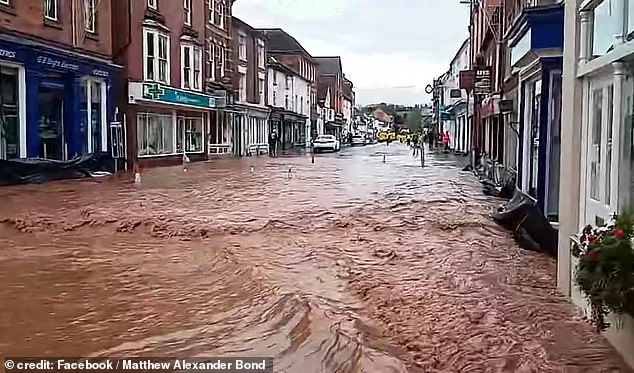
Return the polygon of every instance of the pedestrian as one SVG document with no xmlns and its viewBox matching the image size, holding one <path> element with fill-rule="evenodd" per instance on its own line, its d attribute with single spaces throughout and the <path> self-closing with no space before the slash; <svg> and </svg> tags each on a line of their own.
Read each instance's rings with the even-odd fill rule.
<svg viewBox="0 0 634 373">
<path fill-rule="evenodd" d="M 412 135 L 411 144 L 407 144 L 410 145 L 412 147 L 413 151 L 413 156 L 415 156 L 417 155 L 417 151 L 419 139 L 419 134 L 417 133 L 415 133 Z"/>
<path fill-rule="evenodd" d="M 446 131 L 442 136 L 442 141 L 443 147 L 445 151 L 449 151 L 450 142 L 450 138 L 449 131 Z"/>
<path fill-rule="evenodd" d="M 277 152 L 277 135 L 275 131 L 276 130 L 272 130 L 269 135 L 269 139 L 268 143 L 269 147 L 269 154 L 271 157 L 275 157 Z"/>
</svg>

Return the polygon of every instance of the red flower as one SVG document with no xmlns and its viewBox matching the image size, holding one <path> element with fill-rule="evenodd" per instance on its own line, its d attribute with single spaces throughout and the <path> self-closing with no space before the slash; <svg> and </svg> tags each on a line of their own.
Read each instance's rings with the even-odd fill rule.
<svg viewBox="0 0 634 373">
<path fill-rule="evenodd" d="M 589 251 L 585 256 L 585 258 L 589 261 L 593 262 L 597 261 L 598 257 L 598 252 L 596 251 Z"/>
<path fill-rule="evenodd" d="M 624 239 L 627 237 L 627 233 L 624 230 L 620 229 L 616 229 L 613 231 L 613 235 L 616 237 L 620 239 Z"/>
<path fill-rule="evenodd" d="M 598 236 L 594 235 L 593 235 L 589 237 L 589 243 L 592 244 L 596 243 L 598 239 Z"/>
</svg>

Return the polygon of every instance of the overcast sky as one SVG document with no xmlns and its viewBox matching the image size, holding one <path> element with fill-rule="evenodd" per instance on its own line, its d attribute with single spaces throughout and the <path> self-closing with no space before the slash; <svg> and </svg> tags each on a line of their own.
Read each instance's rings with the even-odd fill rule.
<svg viewBox="0 0 634 373">
<path fill-rule="evenodd" d="M 461 4 L 458 0 L 238 0 L 233 5 L 233 14 L 254 27 L 279 27 L 295 37 L 312 56 L 341 56 L 344 72 L 354 83 L 358 104 L 385 102 L 411 105 L 430 101 L 423 88 L 448 69 L 449 63 L 468 34 L 468 6 Z"/>
</svg>

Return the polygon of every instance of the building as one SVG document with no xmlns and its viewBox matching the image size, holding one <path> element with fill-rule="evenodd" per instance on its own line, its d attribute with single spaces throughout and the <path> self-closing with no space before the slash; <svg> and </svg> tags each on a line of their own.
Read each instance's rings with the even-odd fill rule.
<svg viewBox="0 0 634 373">
<path fill-rule="evenodd" d="M 445 106 L 444 110 L 449 114 L 450 120 L 446 127 L 450 134 L 451 143 L 450 146 L 455 151 L 466 154 L 470 152 L 471 137 L 473 132 L 471 119 L 473 115 L 473 96 L 466 91 L 459 88 L 459 79 L 460 71 L 468 70 L 470 68 L 469 53 L 469 39 L 466 39 L 462 44 L 450 64 L 450 68 L 446 76 L 447 78 L 444 84 L 443 99 Z"/>
<path fill-rule="evenodd" d="M 329 107 L 334 110 L 334 115 L 333 120 L 326 121 L 324 124 L 326 128 L 325 133 L 334 134 L 340 138 L 345 135 L 344 130 L 344 91 L 343 87 L 344 83 L 344 77 L 341 60 L 340 56 L 333 56 L 331 57 L 314 57 L 317 64 L 317 77 L 322 95 L 326 94 L 325 86 L 328 88 L 327 92 L 329 96 Z"/>
<path fill-rule="evenodd" d="M 634 56 L 634 42 L 631 37 L 634 26 L 631 10 L 634 4 L 631 0 L 584 2 L 577 0 L 565 1 L 563 77 L 562 99 L 561 134 L 558 270 L 558 285 L 562 292 L 570 296 L 575 303 L 585 309 L 586 301 L 573 284 L 574 272 L 578 260 L 571 255 L 571 242 L 585 224 L 599 224 L 609 221 L 612 212 L 620 212 L 633 206 L 634 199 L 633 166 L 632 115 L 634 108 L 634 77 L 632 61 Z M 604 334 L 630 365 L 634 366 L 634 319 L 626 315 L 621 329 L 613 327 Z"/>
<path fill-rule="evenodd" d="M 230 18 L 227 13 L 231 5 L 217 0 L 218 8 L 210 9 L 211 3 L 188 0 L 181 2 L 162 0 L 113 2 L 113 25 L 117 31 L 113 42 L 118 62 L 126 67 L 120 83 L 121 92 L 119 105 L 126 110 L 128 156 L 133 163 L 143 167 L 181 163 L 185 152 L 191 161 L 207 159 L 207 152 L 219 152 L 208 148 L 208 142 L 214 144 L 219 143 L 229 147 L 230 133 L 217 131 L 218 110 L 226 105 L 225 97 L 209 94 L 209 76 L 213 77 L 214 73 L 222 75 L 229 71 L 226 59 L 226 49 L 220 48 L 220 54 L 212 53 L 215 57 L 211 61 L 208 53 L 210 49 L 205 34 L 210 15 L 216 15 L 223 28 L 230 26 Z M 216 141 L 216 136 L 220 136 L 222 141 Z"/>
<path fill-rule="evenodd" d="M 501 165 L 504 155 L 504 134 L 498 102 L 501 98 L 501 85 L 503 70 L 503 65 L 498 62 L 504 58 L 504 50 L 501 43 L 502 33 L 502 19 L 503 9 L 501 5 L 501 0 L 485 0 L 476 3 L 473 10 L 470 40 L 471 54 L 471 65 L 475 72 L 474 95 L 474 132 L 472 136 L 472 148 L 476 154 L 483 156 L 486 161 L 496 165 Z"/>
<path fill-rule="evenodd" d="M 205 0 L 205 29 L 204 33 L 205 41 L 205 82 L 204 89 L 206 94 L 213 97 L 216 102 L 209 113 L 207 137 L 207 151 L 210 156 L 218 155 L 235 154 L 240 153 L 233 148 L 241 148 L 234 144 L 234 140 L 241 138 L 237 133 L 238 119 L 235 114 L 239 115 L 240 111 L 231 108 L 238 94 L 234 87 L 233 75 L 236 69 L 236 61 L 234 57 L 232 35 L 232 8 L 234 0 Z"/>
<path fill-rule="evenodd" d="M 269 110 L 266 99 L 267 91 L 267 66 L 264 35 L 234 16 L 232 24 L 234 38 L 233 43 L 233 61 L 236 61 L 234 75 L 234 90 L 238 92 L 236 99 L 235 109 L 237 109 L 236 122 L 233 144 L 234 153 L 239 156 L 255 154 L 268 150 L 268 139 L 269 133 L 268 122 Z"/>
<path fill-rule="evenodd" d="M 317 132 L 311 128 L 316 125 L 317 115 L 316 73 L 315 61 L 296 39 L 277 27 L 276 29 L 258 29 L 267 39 L 267 53 L 269 57 L 269 94 L 268 101 L 271 106 L 271 112 L 269 120 L 271 128 L 276 130 L 282 142 L 282 150 L 289 150 L 293 148 L 305 148 L 310 146 L 310 138 Z"/>
<path fill-rule="evenodd" d="M 353 83 L 348 79 L 344 75 L 342 90 L 342 112 L 344 120 L 346 132 L 351 133 L 355 132 L 354 125 L 354 117 L 355 95 L 353 89 Z"/>
<path fill-rule="evenodd" d="M 82 154 L 105 151 L 110 152 L 109 141 L 109 122 L 113 120 L 115 111 L 113 80 L 120 68 L 112 61 L 111 24 L 111 0 L 74 2 L 70 3 L 52 0 L 1 0 L 0 8 L 0 159 L 29 158 L 45 158 L 59 160 L 66 160 Z"/>
<path fill-rule="evenodd" d="M 318 121 L 317 135 L 327 134 L 334 135 L 338 138 L 341 138 L 341 130 L 342 126 L 334 123 L 335 119 L 335 112 L 331 98 L 330 85 L 328 79 L 320 79 L 318 82 L 318 88 L 317 92 L 318 100 L 318 110 L 319 114 Z"/>
<path fill-rule="evenodd" d="M 563 41 L 563 2 L 555 0 L 542 0 L 530 2 L 508 2 L 506 10 L 507 28 L 504 37 L 509 47 L 504 85 L 504 97 L 513 104 L 514 109 L 506 116 L 505 127 L 505 141 L 508 157 L 497 159 L 517 172 L 517 185 L 523 192 L 536 200 L 540 209 L 552 223 L 558 222 L 559 196 L 559 171 L 562 71 Z"/>
</svg>

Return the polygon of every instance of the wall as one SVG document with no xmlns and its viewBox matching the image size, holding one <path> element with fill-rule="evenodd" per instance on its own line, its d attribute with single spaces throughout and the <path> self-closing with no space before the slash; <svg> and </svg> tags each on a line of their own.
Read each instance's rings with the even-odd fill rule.
<svg viewBox="0 0 634 373">
<path fill-rule="evenodd" d="M 79 35 L 77 48 L 73 46 L 73 35 L 71 2 L 63 1 L 58 11 L 58 22 L 44 20 L 43 0 L 12 0 L 10 6 L 0 6 L 0 27 L 7 31 L 31 36 L 52 42 L 63 48 L 71 48 L 80 50 L 103 57 L 108 57 L 112 56 L 111 27 L 111 0 L 101 0 L 97 13 L 96 34 L 84 36 L 84 16 L 83 1 L 78 1 L 80 8 L 75 11 L 79 18 L 76 22 Z"/>
</svg>

